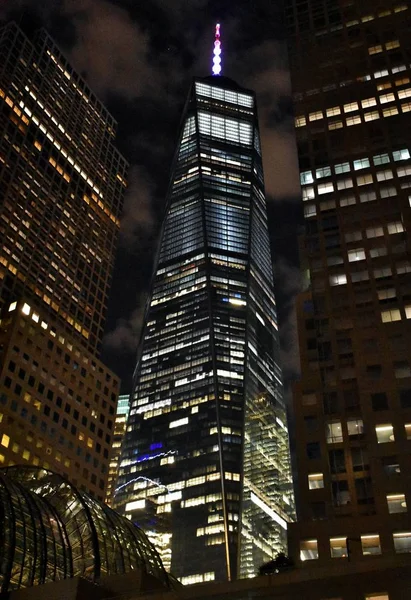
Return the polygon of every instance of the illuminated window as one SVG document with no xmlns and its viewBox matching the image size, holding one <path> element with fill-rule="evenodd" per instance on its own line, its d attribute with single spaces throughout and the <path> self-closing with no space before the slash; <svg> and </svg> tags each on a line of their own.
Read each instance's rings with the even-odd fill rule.
<svg viewBox="0 0 411 600">
<path fill-rule="evenodd" d="M 316 473 L 314 474 L 309 474 L 308 477 L 308 481 L 309 489 L 315 489 L 324 488 L 324 482 L 323 473 Z"/>
<path fill-rule="evenodd" d="M 314 182 L 312 171 L 308 171 L 300 173 L 300 181 L 301 185 L 309 184 Z"/>
<path fill-rule="evenodd" d="M 383 110 L 383 117 L 388 117 L 393 116 L 398 114 L 398 108 L 394 106 Z"/>
<path fill-rule="evenodd" d="M 317 111 L 309 114 L 309 120 L 312 121 L 318 120 L 323 118 L 324 116 L 322 111 Z"/>
<path fill-rule="evenodd" d="M 362 551 L 363 555 L 377 555 L 381 554 L 380 538 L 378 534 L 368 534 L 366 535 L 362 535 L 361 538 Z"/>
<path fill-rule="evenodd" d="M 335 165 L 334 169 L 336 174 L 340 174 L 348 172 L 351 170 L 350 164 L 347 162 L 343 162 L 345 163 L 340 163 Z"/>
<path fill-rule="evenodd" d="M 352 103 L 345 104 L 343 107 L 345 113 L 355 111 L 359 109 L 358 103 L 356 102 L 350 102 Z"/>
<path fill-rule="evenodd" d="M 377 226 L 375 227 L 371 227 L 366 229 L 366 234 L 367 238 L 372 238 L 377 237 L 385 235 L 384 234 L 383 228 L 381 226 Z"/>
<path fill-rule="evenodd" d="M 366 594 L 365 596 L 365 600 L 390 600 L 388 593 L 384 592 L 380 592 L 378 593 Z"/>
<path fill-rule="evenodd" d="M 386 443 L 391 442 L 395 440 L 393 428 L 394 427 L 390 424 L 383 424 L 379 425 L 375 425 L 375 429 L 378 443 Z"/>
<path fill-rule="evenodd" d="M 323 183 L 318 185 L 318 194 L 320 195 L 332 192 L 334 191 L 334 187 L 332 183 L 330 182 L 326 183 Z"/>
<path fill-rule="evenodd" d="M 391 234 L 400 233 L 404 231 L 404 229 L 403 225 L 401 221 L 396 221 L 398 222 L 392 222 L 387 224 L 388 233 Z"/>
<path fill-rule="evenodd" d="M 362 436 L 364 432 L 363 421 L 362 419 L 358 418 L 348 418 L 347 421 L 347 426 L 348 436 L 351 438 Z"/>
<path fill-rule="evenodd" d="M 332 558 L 338 558 L 347 557 L 347 537 L 336 537 L 334 538 L 330 538 L 330 549 Z"/>
<path fill-rule="evenodd" d="M 371 112 L 366 112 L 364 115 L 364 119 L 366 122 L 369 121 L 376 120 L 380 118 L 379 112 L 377 111 L 369 111 Z"/>
<path fill-rule="evenodd" d="M 346 118 L 346 122 L 347 126 L 352 126 L 361 123 L 361 117 L 357 115 L 358 116 L 348 117 Z"/>
<path fill-rule="evenodd" d="M 341 110 L 339 106 L 334 106 L 336 107 L 331 107 L 327 109 L 326 108 L 326 113 L 327 117 L 336 116 L 341 114 Z"/>
<path fill-rule="evenodd" d="M 407 441 L 411 439 L 411 423 L 407 423 L 405 424 L 404 425 Z"/>
<path fill-rule="evenodd" d="M 322 167 L 324 168 L 317 169 L 316 172 L 316 178 L 321 178 L 331 176 L 331 167 Z M 323 184 L 321 185 L 325 185 L 327 184 Z"/>
<path fill-rule="evenodd" d="M 369 159 L 365 158 L 364 159 L 354 160 L 353 162 L 354 170 L 358 170 L 370 167 L 370 163 Z"/>
<path fill-rule="evenodd" d="M 376 105 L 377 104 L 375 96 L 370 98 L 368 98 L 361 101 L 361 104 L 363 108 L 368 108 Z"/>
<path fill-rule="evenodd" d="M 295 127 L 301 127 L 306 125 L 306 119 L 304 116 L 300 116 L 295 118 Z"/>
<path fill-rule="evenodd" d="M 337 183 L 337 188 L 338 190 L 351 188 L 353 187 L 353 183 L 352 179 L 345 179 L 343 180 L 339 180 Z"/>
<path fill-rule="evenodd" d="M 328 444 L 334 443 L 338 443 L 343 441 L 341 422 L 339 421 L 332 421 L 326 424 L 326 440 Z"/>
<path fill-rule="evenodd" d="M 399 532 L 393 534 L 394 548 L 397 553 L 407 553 L 411 552 L 411 532 Z"/>
<path fill-rule="evenodd" d="M 406 500 L 404 494 L 392 494 L 386 496 L 389 514 L 407 512 L 407 505 Z"/>
<path fill-rule="evenodd" d="M 304 187 L 302 190 L 302 197 L 304 201 L 308 199 L 314 199 L 315 197 L 314 187 Z"/>
<path fill-rule="evenodd" d="M 354 262 L 364 260 L 366 257 L 364 249 L 360 248 L 356 249 L 355 249 L 348 252 L 348 258 L 349 262 Z"/>
<path fill-rule="evenodd" d="M 318 559 L 318 543 L 316 539 L 311 539 L 309 540 L 302 540 L 300 543 L 300 557 L 301 561 L 311 560 Z"/>
<path fill-rule="evenodd" d="M 9 447 L 10 441 L 10 437 L 8 435 L 4 434 L 3 433 L 1 440 L 1 445 L 7 448 Z"/>
<path fill-rule="evenodd" d="M 332 286 L 343 285 L 347 283 L 347 278 L 346 274 L 334 274 L 336 275 L 332 275 L 329 277 L 330 285 Z"/>
</svg>

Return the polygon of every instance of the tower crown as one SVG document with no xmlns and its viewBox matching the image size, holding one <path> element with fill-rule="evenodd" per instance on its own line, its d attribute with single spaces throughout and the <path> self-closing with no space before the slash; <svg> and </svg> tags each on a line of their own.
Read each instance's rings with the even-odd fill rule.
<svg viewBox="0 0 411 600">
<path fill-rule="evenodd" d="M 222 48 L 221 50 L 220 29 L 220 25 L 218 22 L 215 27 L 215 37 L 213 53 L 213 60 L 212 73 L 216 76 L 221 74 L 222 67 L 221 66 L 221 56 Z"/>
</svg>

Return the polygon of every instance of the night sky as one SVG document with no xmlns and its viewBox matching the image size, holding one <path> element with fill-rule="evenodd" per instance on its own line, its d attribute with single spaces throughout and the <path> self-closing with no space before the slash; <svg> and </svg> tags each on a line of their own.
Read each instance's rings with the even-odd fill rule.
<svg viewBox="0 0 411 600">
<path fill-rule="evenodd" d="M 297 342 L 293 314 L 293 299 L 300 286 L 297 251 L 297 238 L 302 222 L 290 92 L 281 1 L 276 0 L 42 0 L 0 0 L 0 19 L 15 19 L 24 27 L 44 25 L 73 65 L 118 121 L 117 145 L 130 164 L 129 183 L 122 220 L 121 234 L 112 286 L 102 359 L 123 379 L 122 392 L 129 392 L 139 334 L 165 202 L 165 198 L 181 115 L 192 77 L 210 75 L 215 22 L 220 21 L 223 47 L 223 74 L 256 91 L 263 147 L 265 177 L 283 353 L 283 366 L 287 382 L 294 378 L 298 370 Z"/>
</svg>

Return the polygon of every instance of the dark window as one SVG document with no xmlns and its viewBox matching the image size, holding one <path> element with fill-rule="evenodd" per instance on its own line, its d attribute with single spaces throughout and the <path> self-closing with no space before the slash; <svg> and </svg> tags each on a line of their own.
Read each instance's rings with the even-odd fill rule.
<svg viewBox="0 0 411 600">
<path fill-rule="evenodd" d="M 368 504 L 373 503 L 373 494 L 371 482 L 371 479 L 369 477 L 365 478 L 355 479 L 355 484 L 357 499 L 358 504 Z"/>
<path fill-rule="evenodd" d="M 327 414 L 332 414 L 338 412 L 339 412 L 339 401 L 337 392 L 332 392 L 328 393 L 325 393 L 324 396 L 323 402 L 324 408 L 324 412 Z"/>
<path fill-rule="evenodd" d="M 318 442 L 311 442 L 306 445 L 306 449 L 307 457 L 310 459 L 317 459 L 321 458 L 321 454 L 320 443 Z"/>
<path fill-rule="evenodd" d="M 404 389 L 400 391 L 400 398 L 401 408 L 405 409 L 407 408 L 411 408 L 411 389 Z"/>
<path fill-rule="evenodd" d="M 367 453 L 364 448 L 359 447 L 351 449 L 351 454 L 353 469 L 355 471 L 360 471 L 369 470 L 369 462 Z"/>
<path fill-rule="evenodd" d="M 333 500 L 335 505 L 338 506 L 350 504 L 351 498 L 348 486 L 348 482 L 345 480 L 341 480 L 339 481 L 333 481 L 332 484 Z"/>
<path fill-rule="evenodd" d="M 325 502 L 315 502 L 310 504 L 311 507 L 312 517 L 315 520 L 324 519 L 326 516 L 326 506 Z"/>
<path fill-rule="evenodd" d="M 329 451 L 329 457 L 330 471 L 333 473 L 342 473 L 346 472 L 345 457 L 343 449 L 337 449 Z"/>
<path fill-rule="evenodd" d="M 317 431 L 318 427 L 318 420 L 316 417 L 312 416 L 305 416 L 304 419 L 305 427 L 307 432 L 310 433 Z"/>
<path fill-rule="evenodd" d="M 388 402 L 387 397 L 385 393 L 376 393 L 371 395 L 372 409 L 375 411 L 384 410 L 388 409 Z"/>
</svg>

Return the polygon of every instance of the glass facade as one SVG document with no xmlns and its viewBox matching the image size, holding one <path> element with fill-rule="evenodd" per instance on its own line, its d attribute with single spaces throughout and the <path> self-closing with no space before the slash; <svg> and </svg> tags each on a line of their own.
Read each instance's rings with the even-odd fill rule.
<svg viewBox="0 0 411 600">
<path fill-rule="evenodd" d="M 254 575 L 262 563 L 285 548 L 287 523 L 294 515 L 286 416 L 283 395 L 272 268 L 267 223 L 262 164 L 255 95 L 227 78 L 195 79 L 186 104 L 168 195 L 166 213 L 139 355 L 114 504 L 139 523 L 139 510 L 150 504 L 155 518 L 144 529 L 158 539 L 157 521 L 161 521 L 161 539 L 173 573 L 185 583 Z"/>
<path fill-rule="evenodd" d="M 122 574 L 141 569 L 168 586 L 168 578 L 156 551 L 142 531 L 125 518 L 83 492 L 79 491 L 61 476 L 46 470 L 27 467 L 11 467 L 0 470 L 0 529 L 3 535 L 0 550 L 1 571 L 0 576 L 0 593 L 68 578 L 81 576 L 97 583 L 106 575 Z"/>
</svg>

